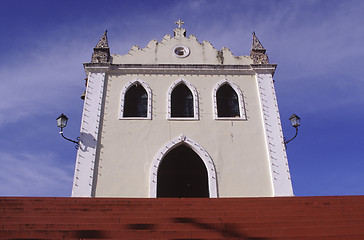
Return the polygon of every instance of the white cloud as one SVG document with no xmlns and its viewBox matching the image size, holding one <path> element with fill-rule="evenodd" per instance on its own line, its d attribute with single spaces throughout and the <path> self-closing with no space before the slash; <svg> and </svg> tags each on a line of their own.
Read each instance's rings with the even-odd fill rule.
<svg viewBox="0 0 364 240">
<path fill-rule="evenodd" d="M 69 99 L 70 92 L 80 95 L 83 88 L 83 81 L 84 75 L 82 63 L 86 58 L 90 58 L 91 54 L 91 47 L 86 47 L 83 41 L 68 43 L 64 41 L 55 41 L 46 45 L 42 42 L 36 43 L 44 47 L 39 50 L 30 50 L 21 56 L 17 56 L 18 58 L 17 64 L 5 64 L 0 67 L 0 126 L 9 123 L 14 122 L 29 115 L 41 114 L 52 109 L 59 109 L 66 105 Z"/>
<path fill-rule="evenodd" d="M 14 153 L 0 152 L 1 159 L 0 178 L 0 195 L 5 196 L 69 196 L 71 192 L 72 182 L 72 176 L 73 168 L 72 164 L 66 165 L 58 157 L 51 153 L 44 152 L 35 154 L 27 153 Z"/>
</svg>

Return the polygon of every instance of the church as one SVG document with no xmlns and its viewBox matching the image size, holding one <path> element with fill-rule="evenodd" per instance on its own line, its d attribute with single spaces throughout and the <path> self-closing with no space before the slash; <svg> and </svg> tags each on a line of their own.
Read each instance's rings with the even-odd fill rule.
<svg viewBox="0 0 364 240">
<path fill-rule="evenodd" d="M 208 41 L 199 42 L 194 35 L 187 36 L 180 20 L 172 36 L 167 34 L 160 42 L 153 40 L 144 48 L 134 46 L 126 55 L 111 55 L 106 31 L 94 49 L 91 62 L 84 64 L 87 77 L 79 144 L 75 169 L 72 197 L 0 197 L 0 239 L 267 239 L 289 239 L 332 240 L 343 239 L 364 240 L 364 196 L 336 196 L 294 197 L 293 193 L 273 78 L 276 65 L 269 62 L 266 50 L 253 32 L 251 52 L 246 56 L 234 56 L 227 47 L 217 51 Z"/>
<path fill-rule="evenodd" d="M 87 84 L 82 117 L 79 146 L 75 169 L 72 197 L 129 197 L 144 198 L 167 197 L 205 197 L 209 198 L 226 197 L 258 197 L 293 196 L 293 192 L 273 79 L 276 65 L 270 63 L 265 49 L 253 32 L 250 56 L 234 56 L 228 48 L 216 49 L 207 41 L 199 42 L 194 35 L 187 36 L 187 31 L 182 26 L 183 22 L 179 20 L 172 36 L 166 34 L 161 41 L 151 40 L 144 49 L 134 45 L 126 55 L 111 54 L 106 31 L 94 49 L 90 63 L 84 63 L 87 79 Z"/>
</svg>

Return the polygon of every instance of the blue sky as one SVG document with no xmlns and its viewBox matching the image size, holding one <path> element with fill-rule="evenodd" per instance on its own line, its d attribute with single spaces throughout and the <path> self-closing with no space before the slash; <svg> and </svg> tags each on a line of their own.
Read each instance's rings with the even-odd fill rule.
<svg viewBox="0 0 364 240">
<path fill-rule="evenodd" d="M 1 1 L 0 19 L 0 196 L 70 196 L 76 153 L 73 145 L 59 137 L 55 119 L 63 112 L 70 118 L 65 135 L 71 138 L 78 137 L 83 103 L 80 96 L 84 89 L 84 73 L 82 63 L 90 61 L 93 47 L 107 28 L 111 54 L 126 54 L 134 44 L 144 48 L 151 39 L 161 40 L 165 34 L 173 34 L 174 22 L 180 18 L 184 21 L 187 35 L 194 34 L 200 42 L 207 40 L 220 50 L 224 45 L 236 55 L 249 55 L 251 43 L 251 34 L 254 30 L 267 51 L 271 63 L 277 63 L 278 67 L 274 77 L 284 134 L 288 139 L 295 134 L 288 119 L 293 112 L 301 117 L 302 125 L 297 139 L 290 143 L 287 150 L 295 196 L 327 195 L 364 195 L 364 126 L 359 120 L 364 118 L 364 79 L 363 75 L 364 53 L 364 1 L 358 0 L 334 1 L 298 0 L 226 1 L 206 0 L 184 1 L 115 1 L 55 1 L 41 0 L 23 1 Z"/>
</svg>

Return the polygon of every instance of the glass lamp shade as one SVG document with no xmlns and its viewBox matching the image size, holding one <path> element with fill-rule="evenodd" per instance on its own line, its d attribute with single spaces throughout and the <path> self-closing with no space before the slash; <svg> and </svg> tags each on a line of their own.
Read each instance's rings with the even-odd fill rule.
<svg viewBox="0 0 364 240">
<path fill-rule="evenodd" d="M 290 120 L 293 127 L 297 127 L 300 126 L 300 119 L 297 115 L 293 114 L 289 119 Z"/>
<path fill-rule="evenodd" d="M 62 128 L 66 127 L 68 119 L 67 116 L 62 113 L 57 119 L 57 123 L 58 127 Z"/>
</svg>

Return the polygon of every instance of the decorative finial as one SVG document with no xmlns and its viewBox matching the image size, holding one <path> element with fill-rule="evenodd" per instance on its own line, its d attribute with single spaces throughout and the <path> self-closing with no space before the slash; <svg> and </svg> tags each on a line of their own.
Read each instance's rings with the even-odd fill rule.
<svg viewBox="0 0 364 240">
<path fill-rule="evenodd" d="M 179 29 L 181 29 L 181 26 L 185 23 L 179 19 L 177 22 L 174 23 L 177 24 Z"/>
<path fill-rule="evenodd" d="M 179 140 L 184 141 L 182 142 L 186 141 L 186 136 L 183 134 L 182 133 L 179 137 Z"/>
</svg>

